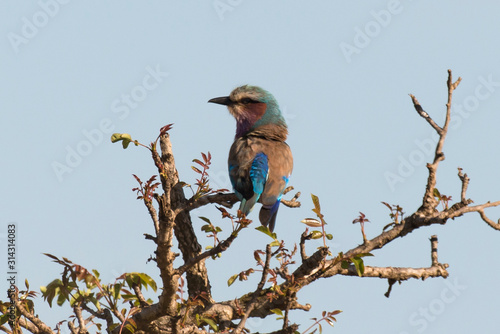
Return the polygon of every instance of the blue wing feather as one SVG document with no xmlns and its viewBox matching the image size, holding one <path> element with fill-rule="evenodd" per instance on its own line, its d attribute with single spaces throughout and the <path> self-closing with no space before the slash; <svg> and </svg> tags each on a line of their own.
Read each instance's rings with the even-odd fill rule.
<svg viewBox="0 0 500 334">
<path fill-rule="evenodd" d="M 240 206 L 240 210 L 246 214 L 247 214 L 251 211 L 255 204 L 259 199 L 264 190 L 268 175 L 269 168 L 268 164 L 268 160 L 267 156 L 263 153 L 258 153 L 255 157 L 250 168 L 249 174 L 252 184 L 254 193 L 252 197 L 248 199 L 243 199 Z"/>
<path fill-rule="evenodd" d="M 253 186 L 254 193 L 258 194 L 260 196 L 264 190 L 264 187 L 267 180 L 268 174 L 268 161 L 267 156 L 263 153 L 257 153 L 253 161 L 250 171 L 250 178 L 252 182 Z"/>
</svg>

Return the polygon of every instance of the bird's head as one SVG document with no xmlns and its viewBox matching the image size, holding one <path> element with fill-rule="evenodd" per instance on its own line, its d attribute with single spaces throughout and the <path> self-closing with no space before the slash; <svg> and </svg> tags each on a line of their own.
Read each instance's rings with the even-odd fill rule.
<svg viewBox="0 0 500 334">
<path fill-rule="evenodd" d="M 244 85 L 234 89 L 229 96 L 214 98 L 207 102 L 215 103 L 227 106 L 230 112 L 235 118 L 237 122 L 236 137 L 240 137 L 251 131 L 264 127 L 282 133 L 286 139 L 287 125 L 282 115 L 277 102 L 271 93 L 257 86 Z"/>
</svg>

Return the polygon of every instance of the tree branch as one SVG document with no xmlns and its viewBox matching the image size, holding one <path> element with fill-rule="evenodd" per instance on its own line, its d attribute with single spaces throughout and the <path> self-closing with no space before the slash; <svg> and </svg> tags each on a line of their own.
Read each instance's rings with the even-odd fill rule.
<svg viewBox="0 0 500 334">
<path fill-rule="evenodd" d="M 462 173 L 462 168 L 459 167 L 458 170 L 458 176 L 462 183 L 461 196 L 461 201 L 462 203 L 466 203 L 467 202 L 466 195 L 467 190 L 470 179 L 469 178 L 467 175 Z"/>
<path fill-rule="evenodd" d="M 492 221 L 484 215 L 484 208 L 500 206 L 500 201 L 495 201 L 497 202 L 489 202 L 479 205 L 473 206 L 469 206 L 465 205 L 452 211 L 453 210 L 448 210 L 449 212 L 447 216 L 447 218 L 453 218 L 461 216 L 466 213 L 471 212 L 478 212 L 481 216 L 482 219 L 486 218 L 485 222 L 495 229 L 498 230 L 497 226 L 498 224 Z M 483 212 L 482 214 L 480 213 Z"/>
<path fill-rule="evenodd" d="M 137 297 L 141 307 L 142 308 L 150 306 L 150 305 L 144 297 L 141 290 L 140 289 L 139 285 L 135 283 L 133 283 L 132 287 L 136 296 Z"/>
<path fill-rule="evenodd" d="M 237 236 L 237 233 L 232 233 L 227 239 L 221 242 L 215 247 L 208 250 L 189 260 L 176 270 L 178 275 L 181 275 L 187 270 L 197 263 L 209 257 L 227 250 Z"/>
<path fill-rule="evenodd" d="M 208 195 L 201 197 L 196 200 L 190 199 L 185 202 L 184 205 L 180 206 L 176 209 L 175 214 L 178 214 L 183 211 L 191 211 L 198 208 L 206 205 L 215 203 L 221 205 L 225 207 L 230 208 L 239 200 L 236 195 L 237 194 L 231 193 L 218 193 L 216 194 Z"/>
<path fill-rule="evenodd" d="M 436 131 L 439 135 L 441 135 L 443 130 L 439 125 L 437 125 L 427 112 L 425 112 L 419 102 L 414 95 L 410 94 L 409 95 L 411 98 L 415 108 L 418 114 L 426 120 Z"/>
<path fill-rule="evenodd" d="M 12 331 L 5 326 L 1 325 L 0 326 L 0 330 L 8 334 L 12 334 Z"/>
<path fill-rule="evenodd" d="M 92 309 L 86 305 L 84 302 L 81 306 L 83 310 L 87 311 L 88 312 L 95 317 L 101 319 L 105 320 L 109 332 L 109 328 L 113 325 L 113 318 L 112 314 L 110 310 L 106 308 L 102 308 L 101 310 L 97 312 Z"/>
<path fill-rule="evenodd" d="M 78 332 L 80 334 L 82 334 L 87 333 L 85 320 L 83 318 L 82 314 L 82 310 L 80 306 L 78 305 L 74 305 L 73 310 L 79 325 Z"/>
<path fill-rule="evenodd" d="M 423 118 L 427 120 L 432 127 L 436 130 L 439 135 L 439 139 L 436 148 L 433 164 L 427 164 L 427 166 L 429 173 L 426 189 L 422 205 L 417 211 L 428 215 L 433 213 L 438 203 L 433 194 L 436 183 L 436 172 L 440 161 L 445 159 L 444 154 L 442 150 L 448 130 L 450 119 L 452 98 L 453 92 L 457 87 L 461 80 L 460 76 L 457 81 L 453 83 L 452 80 L 452 74 L 451 70 L 448 70 L 448 78 L 447 82 L 448 92 L 448 100 L 446 106 L 446 114 L 444 127 L 442 129 L 432 120 L 428 114 L 424 112 L 422 108 L 414 96 L 410 95 L 414 104 L 415 108 Z"/>
<path fill-rule="evenodd" d="M 16 289 L 13 298 L 16 307 L 22 315 L 32 323 L 40 332 L 41 333 L 48 334 L 52 334 L 54 333 L 51 328 L 42 321 L 37 317 L 30 313 L 22 304 L 19 300 L 18 291 L 17 287 Z M 25 328 L 29 327 L 28 323 L 27 323 Z"/>
<path fill-rule="evenodd" d="M 305 242 L 306 240 L 310 240 L 312 237 L 312 233 L 309 233 L 307 227 L 306 229 L 302 234 L 301 236 L 299 245 L 300 249 L 300 253 L 302 261 L 302 262 L 306 261 L 308 257 L 306 251 L 305 246 Z"/>
<path fill-rule="evenodd" d="M 248 318 L 253 310 L 256 306 L 256 301 L 262 290 L 265 284 L 269 270 L 270 262 L 272 255 L 271 250 L 271 246 L 269 243 L 266 247 L 266 258 L 264 266 L 263 266 L 261 279 L 255 291 L 252 296 L 251 300 L 246 307 L 246 311 L 237 327 L 233 332 L 233 334 L 239 334 L 241 333 Z"/>
<path fill-rule="evenodd" d="M 146 199 L 144 201 L 145 205 L 147 208 L 152 220 L 153 220 L 155 231 L 156 235 L 158 235 L 160 230 L 159 225 L 158 215 L 156 210 L 153 205 L 152 202 Z M 158 202 L 158 199 L 155 195 L 155 197 Z"/>
<path fill-rule="evenodd" d="M 19 326 L 20 326 L 26 329 L 30 332 L 34 334 L 36 334 L 40 333 L 40 331 L 34 324 L 23 318 L 19 318 L 18 321 Z M 15 333 L 13 332 L 12 332 L 10 333 Z"/>
<path fill-rule="evenodd" d="M 179 181 L 170 140 L 168 134 L 160 137 L 161 156 L 162 168 L 164 176 L 162 176 L 162 185 L 165 184 L 164 189 L 165 202 L 168 203 L 169 216 L 174 220 L 173 225 L 175 236 L 178 241 L 184 262 L 188 262 L 191 259 L 198 256 L 202 252 L 202 248 L 198 241 L 194 230 L 189 212 L 178 209 L 185 207 L 187 201 L 185 197 L 182 185 Z M 194 297 L 201 293 L 205 293 L 207 297 L 211 299 L 211 289 L 204 260 L 201 260 L 189 268 L 186 273 L 186 277 L 189 296 Z"/>
<path fill-rule="evenodd" d="M 301 205 L 301 203 L 296 200 L 301 196 L 301 192 L 297 192 L 291 200 L 286 200 L 282 198 L 281 201 L 282 204 L 286 206 L 291 208 L 300 207 Z M 289 192 L 294 189 L 291 185 L 284 190 L 283 195 L 287 194 Z"/>
<path fill-rule="evenodd" d="M 496 230 L 500 230 L 500 218 L 497 223 L 496 223 L 487 217 L 483 209 L 480 209 L 476 211 L 479 212 L 480 215 L 483 220 L 490 226 Z M 500 203 L 499 204 L 496 205 L 499 205 Z"/>
<path fill-rule="evenodd" d="M 68 327 L 71 333 L 74 334 L 78 334 L 78 332 L 74 324 L 74 320 L 70 321 L 68 321 Z"/>
</svg>

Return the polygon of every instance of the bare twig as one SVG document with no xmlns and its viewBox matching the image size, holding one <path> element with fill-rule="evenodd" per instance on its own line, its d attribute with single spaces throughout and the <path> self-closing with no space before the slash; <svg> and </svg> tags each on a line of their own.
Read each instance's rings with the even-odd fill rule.
<svg viewBox="0 0 500 334">
<path fill-rule="evenodd" d="M 438 264 L 438 265 L 425 268 L 396 267 L 376 267 L 366 266 L 362 277 L 372 277 L 386 279 L 395 279 L 399 281 L 407 280 L 411 278 L 424 280 L 429 277 L 442 277 L 446 278 L 449 274 L 445 269 L 449 266 L 446 264 Z M 353 264 L 347 269 L 340 269 L 337 273 L 346 276 L 358 276 L 358 273 Z"/>
<path fill-rule="evenodd" d="M 436 130 L 439 135 L 439 139 L 436 148 L 433 164 L 427 164 L 427 166 L 429 173 L 427 184 L 422 206 L 416 211 L 426 215 L 430 215 L 434 212 L 438 202 L 434 197 L 433 193 L 436 183 L 436 173 L 440 161 L 444 160 L 444 154 L 442 150 L 447 133 L 450 121 L 452 97 L 453 92 L 457 87 L 461 80 L 461 77 L 455 82 L 453 84 L 451 70 L 448 70 L 448 78 L 447 82 L 448 90 L 448 100 L 446 106 L 446 113 L 445 124 L 441 129 L 422 108 L 417 99 L 412 95 L 410 95 L 416 110 L 423 118 L 427 120 L 432 127 Z"/>
<path fill-rule="evenodd" d="M 487 217 L 483 209 L 476 210 L 478 211 L 482 219 L 490 226 L 496 230 L 500 230 L 500 218 L 496 223 L 492 220 Z"/>
<path fill-rule="evenodd" d="M 432 266 L 436 266 L 439 265 L 438 258 L 437 249 L 438 251 L 438 240 L 437 235 L 433 235 L 430 239 L 431 243 L 431 262 Z"/>
<path fill-rule="evenodd" d="M 286 200 L 282 198 L 281 201 L 282 204 L 291 208 L 301 207 L 301 203 L 296 200 L 301 196 L 301 192 L 297 192 L 291 200 Z M 294 189 L 294 188 L 290 186 L 291 187 L 286 188 L 283 194 L 285 194 L 290 191 Z"/>
<path fill-rule="evenodd" d="M 491 207 L 495 207 L 500 206 L 500 201 L 496 201 L 494 202 L 488 202 L 480 205 L 470 206 L 465 205 L 451 212 L 450 211 L 446 218 L 453 218 L 458 217 L 466 213 L 471 212 L 478 212 L 483 220 L 496 230 L 500 230 L 499 225 L 485 216 L 484 209 Z M 471 200 L 467 200 L 471 202 Z"/>
<path fill-rule="evenodd" d="M 418 114 L 422 117 L 435 129 L 437 133 L 441 135 L 443 129 L 433 121 L 433 119 L 429 116 L 427 112 L 425 112 L 419 102 L 414 95 L 410 94 L 409 95 L 411 98 L 415 108 Z"/>
<path fill-rule="evenodd" d="M 393 285 L 397 282 L 395 279 L 390 278 L 389 280 L 388 278 L 388 284 L 389 284 L 387 292 L 383 295 L 388 298 L 390 297 L 390 294 L 392 290 Z"/>
<path fill-rule="evenodd" d="M 462 172 L 462 168 L 458 168 L 458 176 L 462 183 L 461 198 L 461 202 L 463 203 L 467 203 L 466 194 L 468 186 L 470 180 L 466 173 L 464 175 Z"/>
<path fill-rule="evenodd" d="M 160 234 L 159 233 L 159 224 L 158 215 L 156 210 L 153 205 L 151 201 L 145 200 L 144 201 L 144 202 L 153 221 L 155 229 L 156 235 Z M 157 197 L 155 196 L 157 200 L 158 201 Z"/>
<path fill-rule="evenodd" d="M 312 237 L 312 233 L 309 233 L 309 232 L 307 228 L 306 229 L 302 234 L 300 240 L 300 252 L 301 258 L 303 262 L 308 259 L 307 253 L 306 255 L 305 242 L 306 240 L 310 240 Z"/>
<path fill-rule="evenodd" d="M 448 276 L 448 272 L 445 269 L 449 267 L 447 264 L 440 264 L 438 260 L 437 253 L 438 240 L 436 235 L 432 235 L 430 241 L 431 239 L 431 264 L 432 262 L 431 268 L 436 268 L 436 272 L 440 274 L 439 276 L 446 277 Z M 389 287 L 384 295 L 389 298 L 392 290 L 392 286 L 397 282 L 401 283 L 401 281 L 394 278 L 390 278 L 386 280 L 389 282 Z M 429 268 L 423 268 L 427 270 L 422 271 L 425 272 L 426 276 L 418 277 L 413 278 L 420 278 L 424 279 L 428 277 L 437 277 L 435 276 L 431 276 L 432 273 L 428 270 Z"/>
</svg>

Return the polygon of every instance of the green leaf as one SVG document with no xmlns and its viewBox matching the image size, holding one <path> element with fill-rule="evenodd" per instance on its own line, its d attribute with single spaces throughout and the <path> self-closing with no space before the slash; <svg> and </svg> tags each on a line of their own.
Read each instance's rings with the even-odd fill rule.
<svg viewBox="0 0 500 334">
<path fill-rule="evenodd" d="M 147 285 L 149 285 L 155 293 L 157 290 L 157 285 L 155 281 L 148 275 L 144 273 L 141 273 L 139 274 L 141 278 L 146 284 L 145 286 L 147 290 Z"/>
<path fill-rule="evenodd" d="M 211 232 L 215 231 L 214 230 L 211 225 L 207 224 L 205 226 L 204 224 L 201 228 L 201 230 L 207 233 Z"/>
<path fill-rule="evenodd" d="M 333 238 L 332 234 L 326 234 L 326 238 L 329 240 L 332 240 Z"/>
<path fill-rule="evenodd" d="M 208 218 L 201 216 L 199 216 L 199 218 L 209 224 L 211 224 L 211 222 Z"/>
<path fill-rule="evenodd" d="M 44 287 L 45 286 L 40 287 L 40 289 L 44 298 L 44 300 L 48 302 L 49 306 L 52 307 L 52 302 L 55 297 L 61 292 L 60 289 L 63 285 L 62 281 L 58 279 L 55 279 L 46 286 Z"/>
<path fill-rule="evenodd" d="M 312 218 L 308 218 L 301 220 L 301 223 L 303 223 L 310 227 L 321 227 L 322 225 L 322 224 L 319 220 Z"/>
<path fill-rule="evenodd" d="M 359 277 L 363 276 L 364 272 L 364 263 L 362 259 L 363 258 L 355 257 L 351 259 L 354 264 Z"/>
<path fill-rule="evenodd" d="M 93 269 L 92 271 L 94 275 L 98 280 L 100 275 L 100 274 L 97 270 Z"/>
<path fill-rule="evenodd" d="M 341 262 L 341 268 L 346 269 L 350 268 L 349 267 L 349 262 L 344 260 Z"/>
<path fill-rule="evenodd" d="M 231 286 L 235 281 L 239 275 L 237 274 L 236 274 L 232 276 L 228 279 L 227 285 L 228 283 L 228 286 Z"/>
<path fill-rule="evenodd" d="M 200 321 L 201 320 L 207 323 L 215 332 L 219 332 L 219 330 L 217 324 L 215 323 L 213 319 L 208 318 L 204 317 L 200 317 Z"/>
<path fill-rule="evenodd" d="M 373 254 L 369 253 L 358 253 L 360 254 L 356 254 L 355 257 L 358 258 L 369 256 L 374 256 Z"/>
<path fill-rule="evenodd" d="M 434 198 L 435 197 L 439 199 L 441 199 L 441 195 L 438 189 L 436 188 L 434 188 L 433 191 Z"/>
<path fill-rule="evenodd" d="M 129 319 L 128 318 L 127 323 L 124 327 L 125 328 L 132 333 L 134 333 L 136 330 L 137 326 L 135 322 L 133 319 Z"/>
<path fill-rule="evenodd" d="M 270 231 L 268 227 L 262 225 L 256 228 L 255 229 L 269 236 L 275 240 L 277 239 L 277 237 L 276 233 Z"/>
<path fill-rule="evenodd" d="M 319 199 L 316 195 L 312 194 L 311 193 L 311 197 L 316 210 L 318 211 L 316 212 L 320 212 L 321 210 L 320 206 Z"/>
<path fill-rule="evenodd" d="M 57 304 L 58 306 L 62 306 L 67 299 L 65 294 L 64 293 L 60 293 L 58 296 L 57 300 Z"/>
<path fill-rule="evenodd" d="M 271 309 L 270 311 L 279 316 L 283 316 L 283 313 L 281 309 L 275 308 L 276 309 Z"/>
<path fill-rule="evenodd" d="M 132 140 L 131 136 L 129 134 L 123 133 L 125 134 L 118 133 L 114 133 L 111 137 L 111 142 L 114 143 L 120 141 L 122 141 L 122 145 L 124 149 L 126 149 Z M 136 141 L 136 145 L 138 144 Z"/>
<path fill-rule="evenodd" d="M 278 247 L 280 245 L 280 241 L 279 240 L 276 240 L 272 241 L 269 245 L 272 247 Z"/>
<path fill-rule="evenodd" d="M 120 295 L 120 293 L 122 286 L 120 283 L 116 283 L 115 285 L 114 283 L 113 290 L 113 296 L 115 299 L 119 299 Z"/>
<path fill-rule="evenodd" d="M 113 133 L 111 137 L 111 142 L 114 143 L 121 140 L 121 135 L 123 134 L 119 133 Z"/>
<path fill-rule="evenodd" d="M 118 323 L 113 323 L 113 324 L 109 326 L 109 330 L 112 331 L 117 327 L 121 325 Z"/>
<path fill-rule="evenodd" d="M 311 238 L 314 239 L 319 239 L 323 237 L 323 233 L 319 231 L 312 231 L 311 234 Z"/>
<path fill-rule="evenodd" d="M 139 286 L 143 286 L 147 289 L 149 285 L 156 293 L 157 289 L 157 285 L 155 281 L 148 275 L 144 273 L 140 273 L 134 272 L 132 273 L 126 273 L 125 277 L 127 284 L 131 289 L 134 283 L 141 285 Z"/>
<path fill-rule="evenodd" d="M 10 320 L 10 316 L 9 313 L 6 313 L 0 316 L 0 326 L 6 323 L 7 323 L 8 320 Z"/>
</svg>

